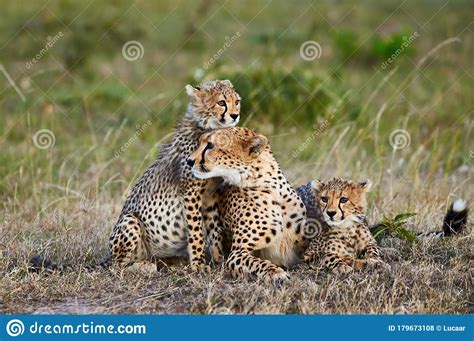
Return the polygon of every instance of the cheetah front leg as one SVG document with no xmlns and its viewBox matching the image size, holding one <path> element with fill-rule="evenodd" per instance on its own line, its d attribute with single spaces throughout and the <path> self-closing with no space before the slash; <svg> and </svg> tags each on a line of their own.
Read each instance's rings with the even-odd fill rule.
<svg viewBox="0 0 474 341">
<path fill-rule="evenodd" d="M 378 247 L 377 247 L 376 243 L 371 241 L 366 246 L 364 252 L 364 258 L 367 259 L 372 259 L 381 260 L 379 253 Z"/>
<path fill-rule="evenodd" d="M 186 188 L 184 195 L 185 214 L 188 231 L 188 244 L 187 249 L 190 260 L 191 269 L 194 271 L 207 271 L 208 267 L 205 261 L 205 257 L 202 212 L 201 213 L 202 203 L 202 195 L 205 189 L 205 182 L 200 180 L 191 180 Z"/>
<path fill-rule="evenodd" d="M 341 257 L 344 263 L 356 270 L 361 270 L 366 264 L 365 260 L 356 258 L 351 256 L 343 256 L 345 257 Z"/>
<path fill-rule="evenodd" d="M 125 267 L 127 271 L 137 272 L 152 273 L 157 271 L 156 265 L 148 260 L 150 257 L 142 227 L 142 223 L 138 217 L 133 213 L 129 213 L 122 216 L 116 224 L 110 237 L 110 244 L 113 264 L 120 267 Z"/>
<path fill-rule="evenodd" d="M 378 247 L 375 240 L 368 230 L 364 230 L 361 234 L 361 238 L 362 242 L 359 246 L 360 250 L 362 250 L 364 259 L 363 260 L 365 264 L 370 265 L 375 265 L 382 264 L 383 262 L 380 256 Z"/>
<path fill-rule="evenodd" d="M 289 280 L 289 277 L 286 271 L 270 262 L 270 261 L 261 259 L 254 256 L 247 250 L 239 249 L 232 250 L 226 263 L 226 265 L 230 270 L 234 277 L 254 276 L 258 278 L 263 279 L 267 282 L 273 283 L 277 283 Z"/>
<path fill-rule="evenodd" d="M 271 226 L 250 226 L 245 224 L 249 218 L 242 217 L 233 228 L 232 239 L 232 248 L 228 259 L 226 265 L 230 270 L 233 275 L 241 277 L 246 275 L 255 276 L 268 282 L 278 283 L 284 281 L 289 280 L 289 277 L 285 270 L 269 261 L 254 256 L 252 252 L 262 251 L 277 246 L 283 233 L 280 226 L 281 218 L 274 210 L 269 210 L 271 214 L 268 212 L 263 213 L 265 221 L 269 221 L 272 213 L 273 218 L 277 223 Z M 250 203 L 249 210 L 253 207 Z"/>
<path fill-rule="evenodd" d="M 353 259 L 346 257 L 342 257 L 338 254 L 333 252 L 326 252 L 322 258 L 322 264 L 327 268 L 336 273 L 347 273 L 351 272 L 354 268 L 353 267 L 354 264 L 352 263 Z"/>
<path fill-rule="evenodd" d="M 203 199 L 203 207 L 202 212 L 203 222 L 207 234 L 207 238 L 211 256 L 213 262 L 219 264 L 223 262 L 224 258 L 224 229 L 221 222 L 219 218 L 218 205 L 217 200 L 218 196 L 212 194 L 216 194 L 214 190 L 210 195 L 206 193 L 206 195 Z"/>
<path fill-rule="evenodd" d="M 319 259 L 320 253 L 320 249 L 321 245 L 320 244 L 320 240 L 314 239 L 310 242 L 310 244 L 304 254 L 304 261 L 307 263 L 312 263 Z"/>
<path fill-rule="evenodd" d="M 378 252 L 378 249 L 374 242 L 367 245 L 366 249 L 364 251 L 364 259 L 359 259 L 354 257 L 348 256 L 342 257 L 343 261 L 348 265 L 357 270 L 361 270 L 367 266 L 380 265 L 386 265 L 381 259 Z"/>
<path fill-rule="evenodd" d="M 223 238 L 224 228 L 218 223 L 214 228 L 210 230 L 209 235 L 209 246 L 212 259 L 215 263 L 219 264 L 224 261 Z"/>
<path fill-rule="evenodd" d="M 353 270 L 355 265 L 354 261 L 355 259 L 351 255 L 344 251 L 346 246 L 342 241 L 338 240 L 330 239 L 324 246 L 321 263 L 325 267 L 336 273 L 348 273 Z"/>
</svg>

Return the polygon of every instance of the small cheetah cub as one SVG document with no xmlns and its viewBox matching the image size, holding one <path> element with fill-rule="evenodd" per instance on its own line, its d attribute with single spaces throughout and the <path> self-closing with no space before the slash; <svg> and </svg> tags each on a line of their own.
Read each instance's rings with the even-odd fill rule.
<svg viewBox="0 0 474 341">
<path fill-rule="evenodd" d="M 382 263 L 375 240 L 369 230 L 365 214 L 366 208 L 366 192 L 371 188 L 371 182 L 367 179 L 356 184 L 339 178 L 335 178 L 327 182 L 315 180 L 310 184 L 315 195 L 315 204 L 320 211 L 320 215 L 325 224 L 322 234 L 314 239 L 306 251 L 304 257 L 305 262 L 312 262 L 316 261 L 321 265 L 336 272 L 345 273 L 362 268 L 366 265 Z"/>
</svg>

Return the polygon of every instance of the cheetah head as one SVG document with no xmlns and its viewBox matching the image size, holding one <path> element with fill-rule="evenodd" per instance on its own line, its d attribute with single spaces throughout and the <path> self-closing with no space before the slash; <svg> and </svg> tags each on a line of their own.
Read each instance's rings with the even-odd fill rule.
<svg viewBox="0 0 474 341">
<path fill-rule="evenodd" d="M 365 219 L 366 201 L 365 196 L 371 186 L 370 180 L 366 180 L 356 183 L 337 178 L 335 178 L 327 182 L 323 182 L 319 180 L 315 180 L 311 182 L 311 186 L 315 193 L 316 203 L 319 207 L 326 223 L 331 227 L 346 227 L 350 226 L 355 222 L 361 222 Z"/>
<path fill-rule="evenodd" d="M 192 172 L 195 177 L 201 179 L 206 179 L 216 177 L 222 177 L 226 183 L 232 184 L 241 187 L 255 186 L 264 167 L 264 165 L 271 161 L 271 152 L 268 141 L 266 137 L 247 128 L 233 127 L 218 130 L 203 134 L 200 139 L 198 149 L 191 154 L 187 164 L 192 167 Z"/>
<path fill-rule="evenodd" d="M 195 119 L 202 129 L 210 130 L 234 126 L 238 124 L 240 117 L 240 103 L 241 99 L 239 95 L 234 89 L 232 83 L 228 80 L 217 80 L 204 83 L 197 86 L 186 85 L 185 89 L 190 98 L 189 108 L 188 112 L 193 114 Z"/>
</svg>

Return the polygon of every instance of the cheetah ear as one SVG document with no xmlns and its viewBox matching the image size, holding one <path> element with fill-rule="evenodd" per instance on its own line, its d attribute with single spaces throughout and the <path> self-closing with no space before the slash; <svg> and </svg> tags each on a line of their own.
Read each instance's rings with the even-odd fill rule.
<svg viewBox="0 0 474 341">
<path fill-rule="evenodd" d="M 311 188 L 317 191 L 320 190 L 321 186 L 323 185 L 322 181 L 321 181 L 317 179 L 316 179 L 312 181 L 311 180 L 310 186 L 311 184 Z"/>
<path fill-rule="evenodd" d="M 361 180 L 363 181 L 358 182 L 357 187 L 361 189 L 365 192 L 368 192 L 372 186 L 372 182 L 368 179 Z"/>
<path fill-rule="evenodd" d="M 229 81 L 231 80 L 220 80 L 219 82 L 223 84 L 232 88 L 233 88 L 233 84 Z"/>
<path fill-rule="evenodd" d="M 186 93 L 191 97 L 195 97 L 198 92 L 200 92 L 200 88 L 198 87 L 193 87 L 193 86 L 189 84 L 185 86 Z"/>
<path fill-rule="evenodd" d="M 249 155 L 255 157 L 257 156 L 264 150 L 268 143 L 268 139 L 264 136 L 260 134 L 258 134 L 248 140 Z"/>
</svg>

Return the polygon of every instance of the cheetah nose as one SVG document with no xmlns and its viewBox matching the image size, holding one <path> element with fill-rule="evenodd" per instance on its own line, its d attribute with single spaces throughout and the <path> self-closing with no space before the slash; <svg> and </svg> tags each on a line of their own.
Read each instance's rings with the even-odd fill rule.
<svg viewBox="0 0 474 341">
<path fill-rule="evenodd" d="M 193 166 L 195 162 L 194 160 L 190 159 L 189 158 L 186 162 L 189 167 L 193 167 Z"/>
<path fill-rule="evenodd" d="M 235 121 L 239 116 L 239 114 L 230 114 L 230 117 Z"/>
<path fill-rule="evenodd" d="M 332 219 L 336 214 L 336 211 L 327 211 L 327 215 Z"/>
</svg>

